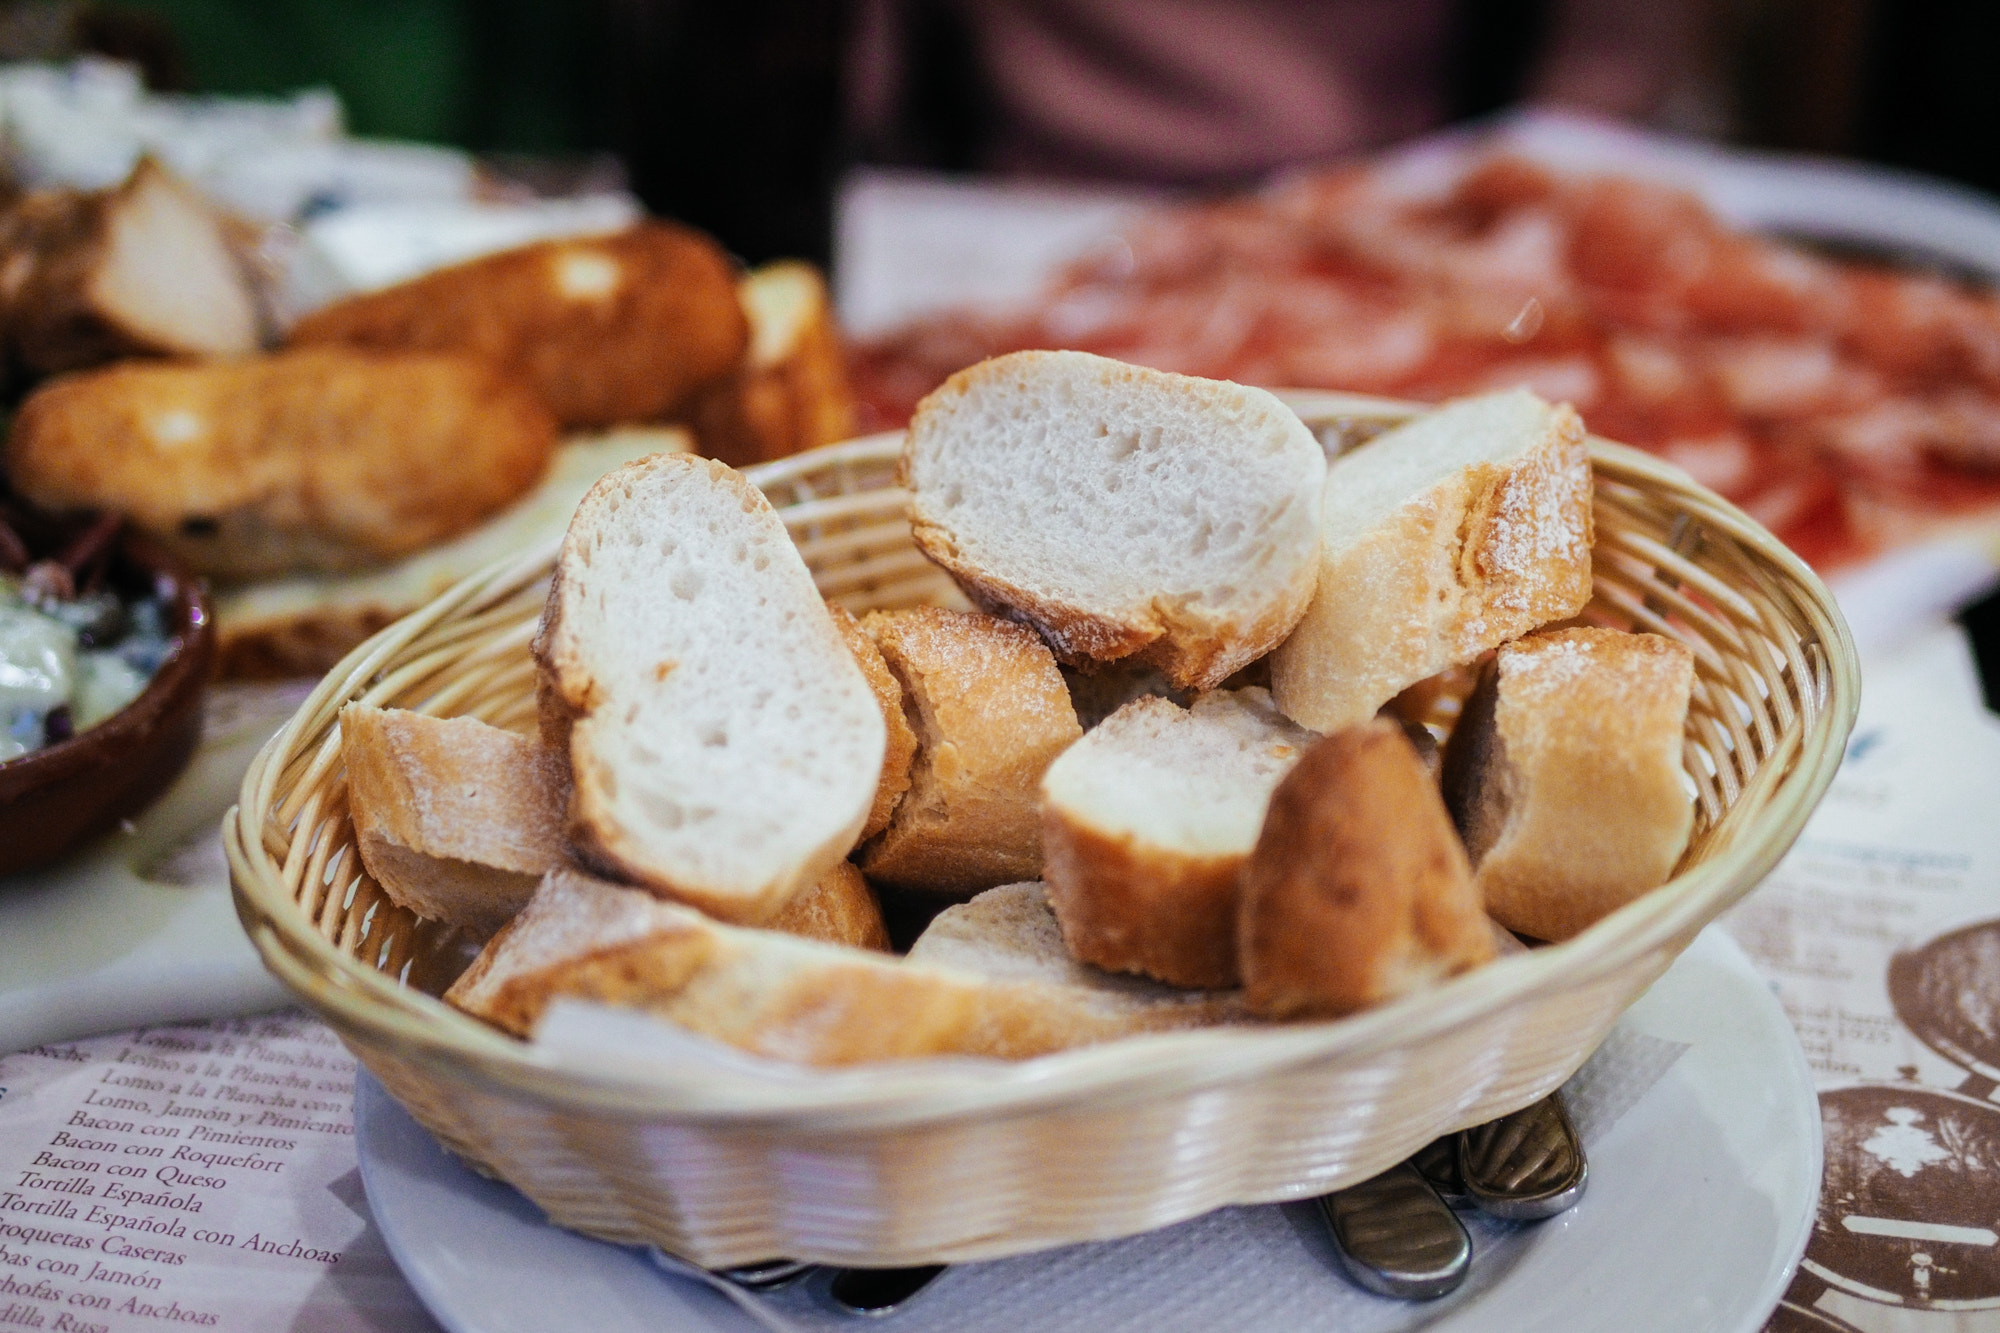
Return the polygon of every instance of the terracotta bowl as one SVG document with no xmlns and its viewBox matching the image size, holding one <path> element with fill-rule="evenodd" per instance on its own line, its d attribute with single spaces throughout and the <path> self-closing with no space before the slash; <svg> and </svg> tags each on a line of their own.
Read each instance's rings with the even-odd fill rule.
<svg viewBox="0 0 2000 1333">
<path fill-rule="evenodd" d="M 141 540 L 128 534 L 121 539 L 108 571 L 111 584 L 129 596 L 156 590 L 171 608 L 171 632 L 179 641 L 142 693 L 118 713 L 68 739 L 0 764 L 0 877 L 42 866 L 143 808 L 160 794 L 188 763 L 200 737 L 204 694 L 213 670 L 217 643 L 206 591 L 194 577 Z"/>
</svg>

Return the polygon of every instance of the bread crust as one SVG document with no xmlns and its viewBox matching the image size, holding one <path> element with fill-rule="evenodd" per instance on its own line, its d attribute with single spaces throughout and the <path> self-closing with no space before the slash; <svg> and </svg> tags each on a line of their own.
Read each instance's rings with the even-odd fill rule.
<svg viewBox="0 0 2000 1333">
<path fill-rule="evenodd" d="M 1681 766 L 1685 723 L 1694 678 L 1693 655 L 1683 643 L 1665 636 L 1596 628 L 1572 628 L 1535 634 L 1501 648 L 1483 674 L 1445 748 L 1443 791 L 1474 865 L 1477 884 L 1493 917 L 1512 930 L 1543 940 L 1565 940 L 1669 878 L 1687 844 L 1694 811 Z"/>
<path fill-rule="evenodd" d="M 290 332 L 291 345 L 338 343 L 370 348 L 448 351 L 478 356 L 539 393 L 565 427 L 592 427 L 669 418 L 683 411 L 699 391 L 731 373 L 743 359 L 750 331 L 738 297 L 736 268 L 715 241 L 691 229 L 663 221 L 649 221 L 612 235 L 544 241 L 460 264 L 377 292 L 351 297 L 306 316 Z"/>
<path fill-rule="evenodd" d="M 859 852 L 860 865 L 869 878 L 912 891 L 964 895 L 999 884 L 1038 878 L 1042 868 L 1039 784 L 1050 762 L 1082 734 L 1056 662 L 1044 642 L 1022 626 L 986 614 L 923 607 L 869 614 L 862 622 L 903 689 L 904 707 L 919 741 L 910 784 L 888 828 Z"/>
<path fill-rule="evenodd" d="M 1381 1002 L 1491 959 L 1496 945 L 1448 814 L 1420 759 L 1397 724 L 1378 718 L 1315 742 L 1275 790 L 1257 847 L 1242 869 L 1239 959 L 1249 1008 L 1266 1018 L 1335 1017 Z"/>
<path fill-rule="evenodd" d="M 1142 973 L 1179 987 L 1222 990 L 1240 984 L 1236 937 L 1238 905 L 1237 880 L 1244 858 L 1176 853 L 1141 843 L 1133 834 L 1100 831 L 1051 804 L 1044 807 L 1044 874 L 1051 902 L 1073 954 L 1109 971 Z"/>
<path fill-rule="evenodd" d="M 6 472 L 17 491 L 49 509 L 99 508 L 117 511 L 194 570 L 223 578 L 251 578 L 308 570 L 343 572 L 402 557 L 466 531 L 533 487 L 549 463 L 556 441 L 555 423 L 534 396 L 477 361 L 449 355 L 373 353 L 342 348 L 314 348 L 271 356 L 199 363 L 131 362 L 52 380 L 23 402 L 6 445 Z"/>
<path fill-rule="evenodd" d="M 813 886 L 793 896 L 768 923 L 768 929 L 805 938 L 887 953 L 892 945 L 879 903 L 863 875 L 851 862 L 839 861 Z"/>
<path fill-rule="evenodd" d="M 751 330 L 750 349 L 736 371 L 700 394 L 687 414 L 703 453 L 741 468 L 849 438 L 854 433 L 855 405 L 848 379 L 845 353 L 824 280 L 816 268 L 801 261 L 781 261 L 753 270 L 740 281 L 739 292 Z"/>
<path fill-rule="evenodd" d="M 828 612 L 874 693 L 882 713 L 886 739 L 881 776 L 871 808 L 858 837 L 863 843 L 888 827 L 897 806 L 910 787 L 912 767 L 918 747 L 918 738 L 905 714 L 902 688 L 873 639 L 864 631 L 854 616 L 836 603 L 827 602 Z"/>
<path fill-rule="evenodd" d="M 562 863 L 567 774 L 559 756 L 550 754 L 535 740 L 468 718 L 440 718 L 352 703 L 341 709 L 340 731 L 349 807 L 362 864 L 395 902 L 425 917 L 463 926 L 485 937 L 498 930 L 527 900 L 544 872 Z"/>
<path fill-rule="evenodd" d="M 1289 638 L 1272 656 L 1272 694 L 1286 714 L 1316 731 L 1331 732 L 1364 721 L 1408 686 L 1467 661 L 1511 638 L 1581 611 L 1592 593 L 1589 552 L 1594 539 L 1591 474 L 1581 420 L 1567 404 L 1554 406 L 1542 439 L 1509 466 L 1477 463 L 1409 501 L 1354 541 L 1326 543 L 1315 597 Z M 1339 464 L 1329 474 L 1328 489 L 1344 484 Z M 1393 431 L 1366 448 L 1396 447 Z"/>
</svg>

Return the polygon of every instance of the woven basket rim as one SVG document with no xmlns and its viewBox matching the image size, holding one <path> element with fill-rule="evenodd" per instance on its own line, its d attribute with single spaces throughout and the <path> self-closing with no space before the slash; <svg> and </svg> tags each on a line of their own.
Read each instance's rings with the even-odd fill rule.
<svg viewBox="0 0 2000 1333">
<path fill-rule="evenodd" d="M 810 1079 L 676 1080 L 561 1067 L 534 1049 L 347 956 L 303 920 L 263 839 L 263 822 L 306 720 L 332 699 L 355 694 L 400 648 L 434 623 L 534 583 L 554 561 L 555 541 L 482 570 L 357 648 L 326 677 L 254 760 L 223 828 L 238 916 L 266 965 L 344 1035 L 461 1080 L 567 1111 L 830 1131 L 912 1125 L 1126 1098 L 1145 1099 L 1258 1078 L 1320 1061 L 1355 1060 L 1442 1036 L 1506 1006 L 1571 989 L 1662 949 L 1674 950 L 1765 876 L 1790 847 L 1833 778 L 1859 704 L 1859 665 L 1852 637 L 1824 582 L 1755 520 L 1669 464 L 1630 447 L 1591 437 L 1588 448 L 1599 474 L 1669 494 L 1706 525 L 1766 560 L 1800 611 L 1824 661 L 1821 704 L 1787 765 L 1775 756 L 1758 773 L 1779 788 L 1732 845 L 1566 941 L 1495 962 L 1432 989 L 1339 1020 L 1151 1034 L 1016 1062 L 908 1061 L 826 1072 Z M 837 444 L 745 471 L 763 489 L 836 462 L 878 461 L 901 439 L 900 430 Z M 1302 417 L 1405 416 L 1425 406 L 1344 394 L 1279 391 Z"/>
</svg>

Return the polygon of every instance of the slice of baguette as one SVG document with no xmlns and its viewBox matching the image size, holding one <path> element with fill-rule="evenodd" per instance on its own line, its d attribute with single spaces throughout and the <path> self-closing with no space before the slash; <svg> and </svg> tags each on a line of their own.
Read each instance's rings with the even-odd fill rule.
<svg viewBox="0 0 2000 1333">
<path fill-rule="evenodd" d="M 1027 628 L 985 614 L 922 607 L 870 614 L 862 623 L 898 680 L 919 741 L 910 784 L 888 828 L 860 851 L 860 866 L 870 878 L 901 889 L 962 895 L 1041 874 L 1040 782 L 1051 761 L 1082 734 L 1061 675 L 1047 646 Z"/>
<path fill-rule="evenodd" d="M 1171 1016 L 1191 1026 L 1250 1021 L 1239 991 L 1191 991 L 1132 976 L 1105 971 L 1077 960 L 1069 951 L 1043 884 L 1033 882 L 996 887 L 941 912 L 914 942 L 907 957 L 914 962 L 973 973 L 1001 981 L 1035 982 L 1084 988 L 1104 996 L 1109 1003 L 1147 1017 Z"/>
<path fill-rule="evenodd" d="M 1509 928 L 1541 940 L 1563 940 L 1668 879 L 1686 846 L 1693 822 L 1693 803 L 1682 764 L 1684 730 L 1694 676 L 1692 653 L 1682 642 L 1660 635 L 1578 627 L 1536 634 L 1501 647 L 1470 698 L 1445 750 L 1444 789 L 1490 913 Z"/>
<path fill-rule="evenodd" d="M 687 415 L 704 453 L 741 468 L 847 438 L 853 433 L 855 410 L 833 308 L 823 277 L 813 265 L 795 260 L 769 264 L 749 272 L 737 286 L 750 329 L 750 347 L 736 372 L 700 397 Z"/>
<path fill-rule="evenodd" d="M 911 785 L 911 773 L 919 740 L 904 711 L 903 691 L 877 645 L 851 613 L 829 601 L 828 612 L 875 695 L 883 720 L 886 736 L 883 765 L 872 805 L 859 837 L 863 842 L 889 827 L 894 810 Z"/>
<path fill-rule="evenodd" d="M 1448 813 L 1419 757 L 1395 722 L 1378 718 L 1316 741 L 1274 791 L 1256 848 L 1244 866 L 1241 879 L 1240 956 L 1247 1006 L 1269 1018 L 1340 1016 L 1428 985 L 1493 957 L 1497 944 Z"/>
<path fill-rule="evenodd" d="M 569 834 L 582 857 L 619 877 L 688 901 L 725 920 L 768 921 L 793 893 L 818 881 L 853 845 L 878 788 L 885 743 L 881 710 L 784 527 L 761 492 L 723 464 L 682 455 L 659 455 L 617 470 L 592 487 L 569 524 L 535 646 L 545 737 L 567 748 L 573 776 Z"/>
<path fill-rule="evenodd" d="M 1019 352 L 960 371 L 918 405 L 901 460 L 915 541 L 983 606 L 1035 626 L 1070 665 L 1143 656 L 1184 689 L 1210 689 L 1281 642 L 1304 613 L 1317 573 L 1324 452 L 1309 431 L 1280 401 L 1262 390 L 1146 369 L 1079 352 Z"/>
<path fill-rule="evenodd" d="M 340 710 L 340 735 L 356 844 L 363 864 L 393 900 L 424 917 L 462 926 L 484 937 L 493 934 L 525 904 L 544 872 L 563 863 L 563 822 L 568 783 L 562 760 L 537 741 L 469 718 L 441 718 L 353 703 Z"/>
<path fill-rule="evenodd" d="M 1324 544 L 1316 592 L 1299 626 L 1271 658 L 1272 692 L 1282 710 L 1305 726 L 1328 733 L 1366 720 L 1403 689 L 1534 628 L 1578 613 L 1590 597 L 1593 481 L 1580 420 L 1568 405 L 1552 406 L 1523 389 L 1457 401 L 1387 433 L 1336 460 L 1327 472 Z"/>
<path fill-rule="evenodd" d="M 1189 710 L 1155 696 L 1136 699 L 1088 733 L 1052 764 L 1042 784 L 1044 865 L 1048 896 L 1070 949 L 1078 958 L 1113 971 L 1142 973 L 1179 986 L 1217 988 L 1237 985 L 1238 872 L 1257 841 L 1271 791 L 1315 737 L 1278 712 L 1263 689 L 1203 694 Z"/>
<path fill-rule="evenodd" d="M 343 574 L 296 575 L 223 585 L 214 592 L 221 675 L 230 678 L 273 678 L 324 674 L 371 634 L 437 597 L 464 578 L 504 558 L 558 540 L 589 487 L 615 467 L 661 452 L 687 452 L 693 443 L 686 431 L 669 427 L 627 428 L 596 435 L 572 437 L 557 448 L 539 484 L 512 504 L 469 531 L 391 563 Z"/>
<path fill-rule="evenodd" d="M 768 931 L 727 927 L 685 907 L 560 869 L 547 876 L 528 905 L 445 994 L 447 1002 L 519 1036 L 530 1034 L 553 999 L 567 997 L 640 1009 L 705 1036 L 765 1056 L 819 1066 L 949 1054 L 1023 1058 L 1145 1031 L 1191 1025 L 1172 1009 L 1135 1011 L 1085 987 L 1006 981 Z"/>
</svg>

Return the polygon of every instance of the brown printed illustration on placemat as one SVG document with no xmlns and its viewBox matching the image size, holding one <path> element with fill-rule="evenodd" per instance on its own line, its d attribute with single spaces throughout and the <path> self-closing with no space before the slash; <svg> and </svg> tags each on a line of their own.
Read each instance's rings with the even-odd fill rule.
<svg viewBox="0 0 2000 1333">
<path fill-rule="evenodd" d="M 1914 1084 L 1871 1084 L 1821 1090 L 1820 1099 L 1825 1137 L 1825 1167 L 1818 1215 L 1800 1272 L 1769 1328 L 1801 1328 L 1829 1288 L 1877 1305 L 1942 1312 L 2000 1309 L 2000 1109 L 1991 1102 L 2000 1074 L 2000 919 L 1958 929 L 1892 958 L 1885 980 L 1898 1019 L 1917 1038 L 1968 1073 L 1954 1091 Z"/>
</svg>

